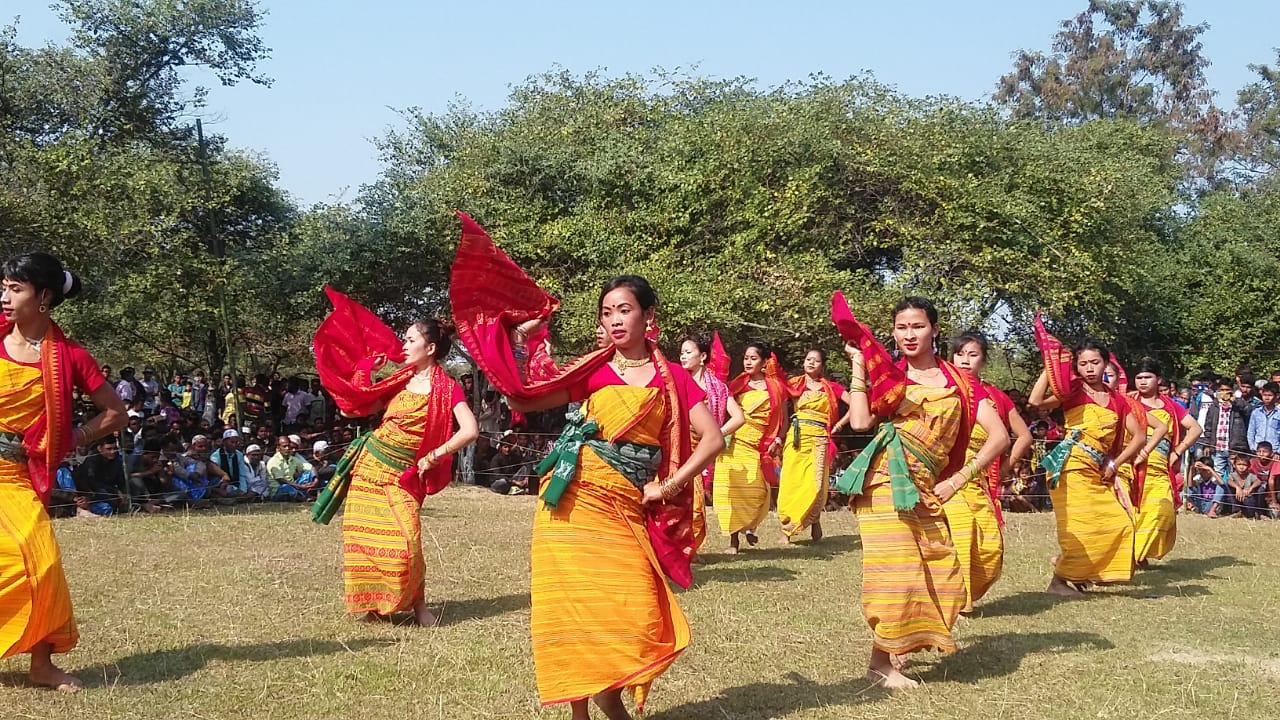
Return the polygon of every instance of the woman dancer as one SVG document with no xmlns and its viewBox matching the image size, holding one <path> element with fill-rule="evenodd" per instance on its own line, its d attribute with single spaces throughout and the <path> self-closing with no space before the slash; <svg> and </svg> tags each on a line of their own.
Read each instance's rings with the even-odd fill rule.
<svg viewBox="0 0 1280 720">
<path fill-rule="evenodd" d="M 610 720 L 630 718 L 621 696 L 629 688 L 642 708 L 648 689 L 690 643 L 690 628 L 662 574 L 686 588 L 691 581 L 693 495 L 700 472 L 724 446 L 723 439 L 698 387 L 683 368 L 669 362 L 644 333 L 654 318 L 658 298 L 644 277 L 625 275 L 612 279 L 603 289 L 597 307 L 612 344 L 570 363 L 554 378 L 529 384 L 520 375 L 528 347 L 559 304 L 536 287 L 469 218 L 463 217 L 463 236 L 453 268 L 450 294 L 463 343 L 514 408 L 527 412 L 585 401 L 538 470 L 547 472 L 534 521 L 531 574 L 531 632 L 538 690 L 543 705 L 570 703 L 574 720 L 589 718 L 588 702 L 593 699 Z M 700 438 L 691 451 L 691 435 Z"/>
<path fill-rule="evenodd" d="M 736 554 L 740 548 L 739 533 L 744 535 L 752 547 L 759 542 L 755 530 L 768 514 L 770 502 L 770 486 L 776 484 L 777 474 L 776 459 L 780 453 L 782 421 L 788 396 L 778 368 L 767 344 L 756 340 L 748 344 L 743 355 L 743 372 L 729 384 L 730 393 L 743 411 L 745 422 L 728 441 L 728 450 L 716 460 L 713 499 L 721 531 L 730 537 L 729 554 Z"/>
<path fill-rule="evenodd" d="M 46 508 L 53 476 L 68 451 L 114 433 L 128 421 L 123 403 L 105 380 L 97 362 L 83 347 L 68 339 L 50 316 L 52 309 L 80 292 L 79 280 L 50 255 L 36 251 L 9 258 L 2 267 L 3 346 L 0 362 L 0 520 L 0 657 L 30 653 L 29 679 L 35 684 L 70 693 L 78 690 L 81 682 L 52 663 L 52 653 L 66 653 L 77 645 L 78 633 L 58 547 Z M 73 388 L 89 395 L 100 413 L 76 429 L 72 429 Z"/>
<path fill-rule="evenodd" d="M 827 501 L 832 442 L 830 437 L 847 423 L 847 413 L 840 413 L 840 403 L 849 403 L 849 396 L 844 387 L 826 378 L 826 351 L 812 347 L 806 353 L 803 365 L 804 373 L 790 380 L 788 384 L 794 407 L 794 415 L 784 443 L 782 469 L 780 474 L 777 510 L 784 537 L 788 542 L 809 527 L 813 541 L 822 539 L 821 512 Z"/>
<path fill-rule="evenodd" d="M 420 508 L 426 496 L 445 488 L 451 479 L 451 456 L 475 440 L 479 429 L 460 385 L 444 371 L 441 361 L 449 353 L 451 327 L 431 318 L 409 325 L 396 358 L 403 362 L 403 368 L 376 386 L 376 391 L 352 394 L 353 377 L 357 388 L 370 386 L 368 369 L 343 375 L 325 361 L 331 352 L 369 346 L 339 342 L 337 324 L 358 335 L 362 327 L 344 324 L 348 312 L 366 311 L 338 293 L 329 291 L 336 308 L 317 333 L 315 345 L 321 380 L 345 414 L 368 415 L 386 406 L 380 425 L 351 444 L 338 464 L 333 478 L 313 507 L 313 518 L 326 524 L 345 498 L 343 525 L 343 573 L 345 610 L 368 621 L 385 619 L 393 613 L 412 610 L 416 624 L 429 628 L 438 622 L 425 603 L 425 562 L 421 546 Z M 395 336 L 370 313 L 363 330 L 368 333 L 369 323 L 375 323 L 389 335 Z M 366 349 L 366 358 L 378 352 Z"/>
<path fill-rule="evenodd" d="M 727 386 L 710 367 L 713 343 L 705 335 L 687 336 L 681 343 L 680 364 L 706 394 L 705 402 L 718 425 L 722 436 L 728 437 L 745 423 L 742 411 L 730 393 Z M 702 490 L 694 492 L 694 514 L 695 554 L 700 548 L 706 537 L 705 507 L 706 503 L 705 488 L 712 487 L 713 465 L 702 472 Z"/>
<path fill-rule="evenodd" d="M 1135 506 L 1135 561 L 1139 567 L 1147 567 L 1149 559 L 1163 559 L 1172 549 L 1176 540 L 1177 459 L 1200 438 L 1202 430 L 1198 422 L 1169 395 L 1162 394 L 1159 387 L 1161 370 L 1157 361 L 1148 357 L 1139 361 L 1134 378 L 1136 390 L 1134 395 L 1146 409 L 1149 416 L 1170 429 L 1167 437 L 1161 439 L 1147 458 L 1145 476 L 1137 488 Z"/>
<path fill-rule="evenodd" d="M 980 379 L 987 360 L 989 343 L 984 334 L 971 330 L 953 340 L 953 364 L 970 375 L 986 395 L 985 403 L 989 403 L 999 415 L 1005 435 L 1012 433 L 1016 437 L 1006 463 L 1000 458 L 962 487 L 944 506 L 968 592 L 965 611 L 969 611 L 999 578 L 1002 570 L 1004 548 L 1001 528 L 998 497 L 1002 464 L 1009 468 L 1014 467 L 1030 449 L 1032 438 L 1030 431 L 1011 401 L 1002 391 Z M 966 459 L 972 461 L 986 441 L 988 433 L 981 424 L 974 426 L 968 445 Z"/>
<path fill-rule="evenodd" d="M 892 310 L 894 340 L 903 357 L 896 365 L 868 329 L 852 316 L 842 295 L 837 292 L 832 301 L 832 317 L 844 338 L 851 363 L 849 425 L 857 431 L 879 427 L 873 440 L 840 478 L 838 488 L 849 495 L 852 509 L 857 513 L 864 554 L 862 609 L 874 635 L 867 677 L 886 688 L 911 688 L 919 684 L 901 673 L 905 654 L 931 648 L 947 653 L 957 649 L 950 631 L 966 601 L 965 583 L 941 506 L 1006 451 L 1010 441 L 996 412 L 967 375 L 935 355 L 934 344 L 939 330 L 937 310 L 928 299 L 907 296 Z M 972 460 L 964 462 L 973 425 L 980 424 L 989 436 Z"/>
<path fill-rule="evenodd" d="M 1083 588 L 1090 583 L 1129 582 L 1133 568 L 1133 522 L 1114 489 L 1118 466 L 1136 458 L 1147 437 L 1123 398 L 1107 386 L 1103 376 L 1110 352 L 1098 341 L 1086 338 L 1073 353 L 1047 332 L 1037 316 L 1035 329 L 1045 366 L 1030 395 L 1029 403 L 1046 411 L 1061 406 L 1066 420 L 1067 435 L 1041 462 L 1047 474 L 1055 516 L 1060 553 L 1054 560 L 1054 574 L 1046 592 L 1069 598 L 1083 597 Z M 1126 431 L 1132 439 L 1125 445 Z"/>
</svg>

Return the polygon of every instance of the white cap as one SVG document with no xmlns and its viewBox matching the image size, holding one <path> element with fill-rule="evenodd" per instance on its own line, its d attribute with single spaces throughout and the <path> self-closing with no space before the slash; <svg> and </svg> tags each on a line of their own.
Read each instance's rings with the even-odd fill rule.
<svg viewBox="0 0 1280 720">
<path fill-rule="evenodd" d="M 292 434 L 287 437 L 293 445 L 297 447 L 302 447 L 302 441 L 299 435 L 295 434 Z"/>
<path fill-rule="evenodd" d="M 313 452 L 322 452 L 328 449 L 329 445 L 328 441 L 322 440 L 317 440 L 313 446 Z"/>
<path fill-rule="evenodd" d="M 257 444 L 251 444 L 245 449 L 245 453 L 248 454 L 255 452 L 261 452 L 262 450 L 261 446 Z"/>
<path fill-rule="evenodd" d="M 222 439 L 236 438 L 240 438 L 240 433 L 233 428 L 227 428 L 222 435 Z"/>
</svg>

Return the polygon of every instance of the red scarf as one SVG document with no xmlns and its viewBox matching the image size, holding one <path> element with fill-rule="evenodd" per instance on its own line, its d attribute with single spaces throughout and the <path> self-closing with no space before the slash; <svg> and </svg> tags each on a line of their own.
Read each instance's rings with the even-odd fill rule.
<svg viewBox="0 0 1280 720">
<path fill-rule="evenodd" d="M 415 370 L 408 366 L 375 384 L 372 380 L 372 372 L 382 367 L 387 361 L 400 362 L 404 360 L 402 343 L 399 337 L 374 314 L 342 293 L 326 286 L 325 291 L 334 308 L 317 329 L 313 344 L 317 370 L 322 384 L 333 397 L 337 406 L 345 413 L 355 416 L 366 416 L 376 411 L 406 386 Z"/>
<path fill-rule="evenodd" d="M 730 371 L 730 358 L 725 349 L 721 341 L 718 331 L 714 331 L 712 338 L 711 349 L 707 366 L 718 379 L 723 383 L 727 383 Z"/>
<path fill-rule="evenodd" d="M 767 483 L 775 487 L 779 481 L 779 468 L 776 460 L 769 454 L 775 438 L 781 438 L 785 416 L 786 400 L 793 396 L 787 384 L 783 379 L 780 367 L 775 354 L 771 354 L 765 365 L 764 376 L 770 409 L 763 434 L 757 446 L 762 472 Z M 745 371 L 728 383 L 730 395 L 736 399 L 749 389 L 750 377 Z"/>
<path fill-rule="evenodd" d="M 995 514 L 999 525 L 1003 527 L 1005 523 L 1000 502 L 1001 469 L 1008 456 L 1004 454 L 988 467 L 987 475 L 988 483 L 987 491 L 992 500 Z M 1015 406 L 1006 393 L 994 385 L 984 381 L 979 381 L 984 392 L 996 407 L 1006 431 L 1010 431 L 1009 413 L 1016 412 Z"/>
<path fill-rule="evenodd" d="M 494 387 L 507 397 L 525 401 L 583 385 L 593 373 L 610 360 L 616 350 L 612 346 L 592 352 L 567 364 L 552 376 L 526 383 L 522 378 L 510 345 L 509 332 L 521 323 L 534 318 L 547 318 L 559 308 L 559 302 L 540 289 L 491 239 L 472 219 L 459 211 L 462 229 L 458 250 L 451 270 L 450 301 L 460 340 Z M 693 553 L 692 510 L 696 483 L 690 482 L 675 499 L 645 506 L 646 529 L 661 569 L 673 582 L 686 589 L 692 582 L 690 563 Z M 656 345 L 650 343 L 650 350 L 667 399 L 668 419 L 662 431 L 663 466 L 656 479 L 669 478 L 691 456 L 688 408 L 682 405 L 671 366 Z"/>
<path fill-rule="evenodd" d="M 317 329 L 313 345 L 320 379 L 341 410 L 352 415 L 368 415 L 376 411 L 405 388 L 415 372 L 412 366 L 404 367 L 377 383 L 372 383 L 372 372 L 387 361 L 400 362 L 404 360 L 402 345 L 397 335 L 374 314 L 342 293 L 326 286 L 326 293 L 335 307 Z M 457 384 L 438 363 L 432 370 L 431 390 L 426 411 L 426 428 L 413 464 L 402 473 L 399 484 L 421 504 L 426 496 L 437 493 L 449 484 L 452 476 L 452 456 L 442 457 L 438 465 L 419 475 L 416 462 L 444 443 L 452 433 L 453 421 L 451 401 Z"/>
<path fill-rule="evenodd" d="M 844 341 L 857 346 L 862 353 L 867 374 L 868 394 L 872 414 L 878 417 L 891 418 L 897 415 L 898 408 L 911 381 L 907 378 L 905 357 L 895 363 L 885 348 L 872 334 L 868 327 L 853 316 L 842 293 L 838 291 L 833 294 L 831 305 L 831 316 Z M 971 382 L 967 375 L 949 362 L 938 357 L 937 364 L 960 395 L 962 416 L 959 433 L 948 454 L 948 462 L 937 479 L 944 479 L 959 471 L 964 465 L 970 436 L 977 417 L 978 404 L 985 396 L 980 387 Z"/>
<path fill-rule="evenodd" d="M 69 362 L 71 343 L 57 324 L 51 321 L 40 348 L 40 365 L 45 411 L 23 435 L 23 445 L 27 454 L 28 471 L 33 489 L 42 502 L 48 503 L 56 470 L 72 447 L 72 413 L 74 380 Z M 0 319 L 0 339 L 13 330 L 13 323 Z"/>
<path fill-rule="evenodd" d="M 1036 313 L 1034 324 L 1034 334 L 1041 353 L 1050 388 L 1055 396 L 1061 403 L 1064 410 L 1084 402 L 1093 402 L 1089 397 L 1083 397 L 1082 380 L 1074 374 L 1074 358 L 1072 352 L 1055 337 L 1046 330 L 1040 314 Z M 1124 446 L 1125 423 L 1128 404 L 1120 393 L 1109 391 L 1108 408 L 1118 415 L 1118 425 L 1113 442 L 1108 454 L 1114 458 Z"/>
</svg>

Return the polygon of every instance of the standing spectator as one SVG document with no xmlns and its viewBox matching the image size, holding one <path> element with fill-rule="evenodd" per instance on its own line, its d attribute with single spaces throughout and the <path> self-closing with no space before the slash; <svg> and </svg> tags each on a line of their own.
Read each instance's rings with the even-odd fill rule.
<svg viewBox="0 0 1280 720">
<path fill-rule="evenodd" d="M 167 388 L 171 403 L 176 407 L 181 407 L 181 402 L 180 397 L 183 390 L 183 376 L 179 373 L 175 372 L 171 381 Z"/>
<path fill-rule="evenodd" d="M 1280 413 L 1277 409 L 1276 404 L 1277 396 L 1280 396 L 1280 385 L 1268 381 L 1259 391 L 1261 404 L 1253 410 L 1249 421 L 1247 439 L 1248 445 L 1252 453 L 1257 454 L 1257 449 L 1260 443 L 1265 442 L 1272 448 L 1280 446 Z"/>
<path fill-rule="evenodd" d="M 284 409 L 282 432 L 286 434 L 297 432 L 305 420 L 306 414 L 314 398 L 308 391 L 301 378 L 294 377 L 289 379 L 286 390 L 281 398 Z"/>
<path fill-rule="evenodd" d="M 241 389 L 240 394 L 240 406 L 241 421 L 248 425 L 270 423 L 269 403 L 270 391 L 267 385 L 267 379 L 266 375 L 258 374 L 255 379 L 255 383 L 252 387 Z"/>
<path fill-rule="evenodd" d="M 114 387 L 117 395 L 126 406 L 130 406 L 139 393 L 137 389 L 138 386 L 134 377 L 134 368 L 130 366 L 121 369 L 121 377 Z"/>
<path fill-rule="evenodd" d="M 202 416 L 208 419 L 211 423 L 218 418 L 216 411 L 211 413 L 208 408 L 209 387 L 206 381 L 203 371 L 195 371 L 192 383 L 192 389 L 193 395 L 192 404 L 192 408 Z"/>
<path fill-rule="evenodd" d="M 269 499 L 304 502 L 316 485 L 312 466 L 296 455 L 296 447 L 289 437 L 281 436 L 277 442 L 277 453 L 267 461 L 267 477 L 269 488 Z"/>
<path fill-rule="evenodd" d="M 221 382 L 212 392 L 216 416 L 220 418 L 224 417 L 227 410 L 228 406 L 232 405 L 231 398 L 236 389 L 230 374 L 223 374 Z"/>
<path fill-rule="evenodd" d="M 1202 411 L 1205 417 L 1204 430 L 1200 443 L 1208 448 L 1213 466 L 1220 477 L 1227 477 L 1231 470 L 1230 456 L 1232 448 L 1232 436 L 1231 427 L 1235 414 L 1233 404 L 1235 400 L 1231 379 L 1224 377 L 1218 380 L 1215 402 L 1203 404 Z M 1247 439 L 1244 444 L 1247 450 Z"/>
<path fill-rule="evenodd" d="M 480 434 L 488 435 L 493 440 L 498 439 L 498 435 L 502 430 L 502 399 L 496 390 L 490 389 L 485 392 L 480 405 L 480 411 L 477 417 L 478 430 Z"/>
<path fill-rule="evenodd" d="M 154 376 L 154 370 L 150 367 L 145 367 L 143 371 L 143 377 L 141 385 L 145 394 L 143 401 L 143 409 L 148 414 L 153 414 L 156 408 L 160 393 L 160 387 Z"/>
<path fill-rule="evenodd" d="M 330 400 L 319 379 L 313 379 L 310 384 L 310 389 L 313 399 L 308 411 L 308 421 L 314 428 L 318 423 L 322 426 L 328 423 L 329 408 L 331 404 Z"/>
<path fill-rule="evenodd" d="M 112 366 L 103 364 L 101 367 L 101 371 L 105 382 L 109 384 L 113 382 L 111 377 L 112 371 Z"/>
<path fill-rule="evenodd" d="M 283 425 L 285 411 L 284 396 L 287 390 L 286 383 L 278 371 L 277 371 L 272 374 L 267 386 L 269 391 L 267 405 L 268 415 L 271 419 L 273 430 L 280 433 Z"/>
</svg>

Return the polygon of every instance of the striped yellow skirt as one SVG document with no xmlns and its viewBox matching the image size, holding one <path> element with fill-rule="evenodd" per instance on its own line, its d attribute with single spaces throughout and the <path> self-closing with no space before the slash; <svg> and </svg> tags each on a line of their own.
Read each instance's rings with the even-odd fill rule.
<svg viewBox="0 0 1280 720">
<path fill-rule="evenodd" d="M 763 474 L 759 452 L 756 445 L 734 436 L 729 442 L 729 447 L 718 457 L 715 467 L 715 480 L 713 488 L 713 501 L 721 533 L 728 535 L 748 530 L 754 531 L 768 515 L 770 500 L 770 488 Z"/>
<path fill-rule="evenodd" d="M 539 503 L 533 526 L 531 582 L 531 635 L 538 691 L 543 706 L 584 699 L 606 691 L 622 688 L 633 690 L 637 704 L 642 706 L 652 681 L 664 672 L 690 643 L 690 627 L 660 569 L 645 528 L 639 491 L 587 448 L 582 449 L 578 479 L 570 483 L 554 509 Z"/>
<path fill-rule="evenodd" d="M 1053 504 L 1060 555 L 1054 572 L 1057 576 L 1067 581 L 1104 583 L 1127 582 L 1132 578 L 1134 548 L 1134 527 L 1128 511 L 1118 495 L 1123 492 L 1123 480 L 1111 485 L 1102 484 L 1096 471 L 1068 467 L 1062 473 L 1057 486 L 1050 489 L 1050 496 Z"/>
<path fill-rule="evenodd" d="M 944 514 L 930 494 L 910 512 L 894 510 L 891 488 L 885 475 L 877 473 L 863 494 L 853 497 L 850 504 L 857 516 L 863 549 L 862 603 L 864 615 L 874 634 L 874 646 L 891 654 L 902 654 L 928 649 L 951 652 L 957 648 L 950 631 L 965 605 L 966 595 L 964 580 Z"/>
<path fill-rule="evenodd" d="M 984 474 L 978 478 L 965 484 L 943 507 L 967 590 L 966 611 L 971 610 L 974 603 L 983 597 L 1001 575 L 1004 551 L 1003 540 L 998 521 L 989 495 L 978 483 L 987 480 Z"/>
<path fill-rule="evenodd" d="M 422 550 L 419 505 L 413 497 L 397 484 L 404 467 L 386 463 L 387 458 L 366 448 L 356 460 L 344 505 L 343 528 L 343 570 L 345 607 L 348 613 L 375 612 L 385 614 L 409 610 L 424 596 L 425 562 Z"/>
<path fill-rule="evenodd" d="M 1136 509 L 1134 556 L 1135 562 L 1163 558 L 1172 550 L 1176 541 L 1176 512 L 1172 488 L 1167 476 L 1149 471 L 1143 486 L 1143 492 L 1139 505 Z"/>
<path fill-rule="evenodd" d="M 53 652 L 64 653 L 77 646 L 78 636 L 69 590 L 62 567 L 60 552 L 48 514 L 29 482 L 25 468 L 7 461 L 0 461 L 0 658 L 30 652 L 36 645 L 46 642 L 53 644 Z"/>
<path fill-rule="evenodd" d="M 795 537 L 820 520 L 827 497 L 828 477 L 828 439 L 824 431 L 813 432 L 810 425 L 804 424 L 801 428 L 800 447 L 793 446 L 795 429 L 789 435 L 784 452 L 777 504 L 778 518 L 787 537 Z"/>
</svg>

